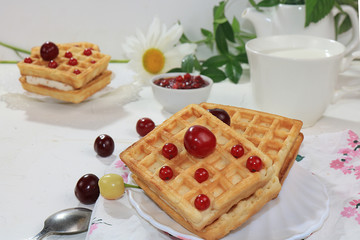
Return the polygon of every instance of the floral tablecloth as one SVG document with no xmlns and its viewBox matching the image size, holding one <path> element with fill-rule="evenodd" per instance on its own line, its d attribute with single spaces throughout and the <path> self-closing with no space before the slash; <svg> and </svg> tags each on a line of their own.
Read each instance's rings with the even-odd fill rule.
<svg viewBox="0 0 360 240">
<path fill-rule="evenodd" d="M 317 231 L 310 235 L 307 239 L 312 240 L 325 239 L 323 240 L 340 239 L 352 240 L 360 239 L 360 143 L 359 136 L 354 132 L 350 130 L 311 136 L 306 136 L 300 150 L 295 164 L 298 164 L 318 177 L 322 183 L 326 186 L 330 200 L 330 212 L 328 217 L 321 228 Z M 116 239 L 170 239 L 174 238 L 166 233 L 159 231 L 139 216 L 129 203 L 126 193 L 122 198 L 114 201 L 105 200 L 101 196 L 95 205 L 89 230 L 87 236 L 87 240 Z M 117 173 L 123 176 L 124 180 L 128 181 L 129 171 L 122 161 L 118 159 L 114 161 L 105 174 L 108 173 Z M 308 200 L 311 201 L 311 195 Z"/>
</svg>

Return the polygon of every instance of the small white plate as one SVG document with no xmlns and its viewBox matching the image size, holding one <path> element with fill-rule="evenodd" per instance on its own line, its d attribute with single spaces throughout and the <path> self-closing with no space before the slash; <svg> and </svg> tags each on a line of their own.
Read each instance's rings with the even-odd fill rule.
<svg viewBox="0 0 360 240">
<path fill-rule="evenodd" d="M 285 239 L 292 240 L 305 238 L 322 226 L 329 213 L 329 198 L 325 186 L 313 175 L 295 163 L 290 172 L 286 180 L 278 197 L 265 205 L 262 209 L 239 228 L 223 238 L 225 240 L 233 240 L 244 239 L 251 240 L 264 239 L 273 240 Z M 130 202 L 140 215 L 154 226 L 159 229 L 181 239 L 195 240 L 199 240 L 200 238 L 187 230 L 180 225 L 171 218 L 163 211 L 141 190 L 128 190 Z"/>
</svg>

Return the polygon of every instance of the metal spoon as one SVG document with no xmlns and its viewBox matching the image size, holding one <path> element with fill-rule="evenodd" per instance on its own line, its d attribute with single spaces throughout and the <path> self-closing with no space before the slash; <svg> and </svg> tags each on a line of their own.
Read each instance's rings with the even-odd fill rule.
<svg viewBox="0 0 360 240">
<path fill-rule="evenodd" d="M 71 209 L 66 209 L 55 213 L 47 218 L 44 223 L 44 228 L 34 237 L 29 240 L 38 240 L 42 239 L 47 236 L 54 234 L 74 234 L 83 232 L 87 231 L 91 216 L 91 210 L 86 208 L 69 208 Z"/>
</svg>

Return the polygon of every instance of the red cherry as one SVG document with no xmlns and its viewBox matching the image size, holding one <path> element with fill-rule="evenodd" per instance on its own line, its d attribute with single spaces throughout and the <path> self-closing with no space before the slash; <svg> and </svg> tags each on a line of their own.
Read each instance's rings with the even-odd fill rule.
<svg viewBox="0 0 360 240">
<path fill-rule="evenodd" d="M 251 156 L 247 159 L 246 166 L 251 172 L 256 172 L 261 170 L 262 168 L 262 163 L 261 159 L 257 156 Z"/>
<path fill-rule="evenodd" d="M 244 150 L 243 146 L 238 144 L 239 145 L 234 145 L 231 149 L 231 153 L 235 158 L 239 158 L 243 156 L 244 154 Z"/>
<path fill-rule="evenodd" d="M 81 73 L 82 72 L 78 69 L 76 69 L 72 72 L 75 73 L 77 75 Z"/>
<path fill-rule="evenodd" d="M 215 136 L 210 130 L 203 126 L 198 125 L 194 125 L 189 128 L 186 132 L 184 138 L 184 145 L 186 150 L 192 155 L 199 158 L 204 158 L 209 155 L 213 152 L 216 146 L 216 138 Z"/>
<path fill-rule="evenodd" d="M 72 58 L 73 55 L 72 54 L 70 51 L 66 51 L 68 52 L 65 52 L 64 56 L 67 58 Z"/>
<path fill-rule="evenodd" d="M 91 60 L 91 63 L 94 64 L 97 62 L 95 60 Z"/>
<path fill-rule="evenodd" d="M 113 153 L 115 146 L 113 139 L 109 136 L 105 134 L 100 134 L 95 140 L 94 145 L 94 149 L 97 154 L 102 157 L 106 157 L 110 156 Z"/>
<path fill-rule="evenodd" d="M 58 65 L 57 62 L 56 62 L 53 60 L 52 60 L 48 63 L 48 67 L 51 68 L 57 68 Z"/>
<path fill-rule="evenodd" d="M 68 65 L 74 66 L 78 64 L 78 63 L 77 59 L 73 58 L 70 58 L 68 62 Z"/>
<path fill-rule="evenodd" d="M 209 109 L 208 111 L 219 119 L 225 123 L 230 126 L 230 122 L 231 122 L 229 114 L 224 110 L 223 109 L 215 108 L 213 109 Z"/>
<path fill-rule="evenodd" d="M 84 55 L 89 56 L 92 54 L 92 50 L 89 48 L 88 48 L 84 50 L 83 53 Z"/>
<path fill-rule="evenodd" d="M 195 207 L 199 210 L 202 211 L 207 209 L 208 207 L 209 209 L 210 204 L 210 200 L 207 196 L 203 194 L 199 194 L 196 198 L 194 202 Z"/>
<path fill-rule="evenodd" d="M 163 156 L 170 160 L 171 159 L 175 157 L 178 153 L 178 149 L 177 149 L 176 145 L 175 145 L 172 143 L 167 143 L 163 146 L 162 151 Z"/>
<path fill-rule="evenodd" d="M 99 180 L 97 176 L 93 174 L 86 174 L 79 179 L 77 183 L 74 191 L 76 196 L 81 203 L 86 204 L 92 204 L 96 202 L 100 193 L 98 183 Z"/>
<path fill-rule="evenodd" d="M 33 62 L 31 58 L 30 57 L 26 57 L 24 60 L 25 63 L 32 63 Z"/>
<path fill-rule="evenodd" d="M 203 168 L 200 168 L 196 170 L 194 174 L 194 178 L 200 183 L 201 183 L 207 180 L 209 176 L 209 174 L 207 170 Z"/>
<path fill-rule="evenodd" d="M 150 118 L 146 118 L 146 117 L 138 120 L 136 126 L 136 130 L 139 135 L 143 137 L 144 136 L 155 128 L 155 124 L 154 123 Z"/>
<path fill-rule="evenodd" d="M 59 50 L 57 46 L 52 42 L 46 42 L 41 46 L 40 50 L 40 54 L 43 59 L 43 60 L 48 61 L 55 59 L 58 55 L 59 54 Z"/>
<path fill-rule="evenodd" d="M 160 169 L 159 173 L 159 177 L 163 180 L 166 181 L 171 179 L 173 177 L 173 173 L 172 169 L 168 166 L 164 166 Z"/>
</svg>

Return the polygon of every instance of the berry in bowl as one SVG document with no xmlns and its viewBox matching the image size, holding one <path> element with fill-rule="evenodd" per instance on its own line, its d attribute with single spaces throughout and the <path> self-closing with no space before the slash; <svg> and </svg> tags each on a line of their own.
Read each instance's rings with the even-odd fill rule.
<svg viewBox="0 0 360 240">
<path fill-rule="evenodd" d="M 155 98 L 163 107 L 166 111 L 170 113 L 174 113 L 178 111 L 186 106 L 190 104 L 198 104 L 204 102 L 208 99 L 213 82 L 209 77 L 203 75 L 184 73 L 164 73 L 156 76 L 150 80 L 150 84 Z"/>
</svg>

